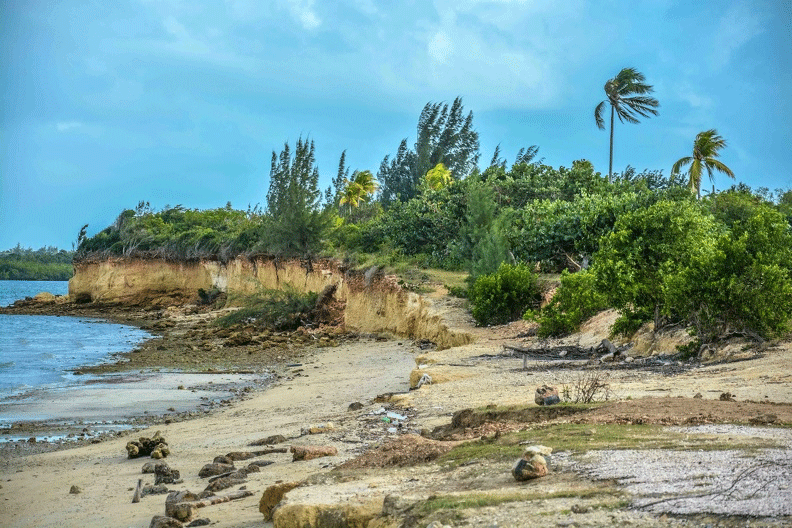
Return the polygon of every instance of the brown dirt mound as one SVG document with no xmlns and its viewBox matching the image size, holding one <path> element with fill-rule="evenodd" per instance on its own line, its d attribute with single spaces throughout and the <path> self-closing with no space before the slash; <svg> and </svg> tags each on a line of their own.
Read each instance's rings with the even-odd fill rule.
<svg viewBox="0 0 792 528">
<path fill-rule="evenodd" d="M 449 451 L 459 443 L 432 440 L 413 434 L 407 434 L 399 437 L 371 450 L 356 458 L 346 462 L 338 467 L 346 469 L 400 467 L 416 465 L 433 461 Z"/>
</svg>

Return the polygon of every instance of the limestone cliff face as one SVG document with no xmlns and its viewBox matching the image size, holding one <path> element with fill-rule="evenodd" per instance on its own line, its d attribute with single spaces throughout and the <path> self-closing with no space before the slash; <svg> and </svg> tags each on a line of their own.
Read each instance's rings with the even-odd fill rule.
<svg viewBox="0 0 792 528">
<path fill-rule="evenodd" d="M 80 302 L 119 303 L 132 306 L 154 305 L 163 306 L 196 301 L 198 289 L 210 290 L 216 288 L 231 295 L 253 293 L 259 288 L 279 289 L 288 284 L 302 292 L 319 291 L 332 284 L 337 286 L 336 297 L 345 302 L 345 323 L 348 328 L 363 332 L 384 332 L 432 341 L 442 348 L 462 345 L 472 342 L 472 336 L 465 331 L 451 329 L 444 323 L 442 313 L 436 309 L 431 301 L 416 294 L 402 290 L 392 279 L 381 274 L 357 272 L 345 269 L 335 261 L 315 261 L 309 266 L 300 260 L 283 261 L 262 257 L 251 259 L 240 257 L 229 262 L 207 261 L 180 263 L 149 259 L 114 259 L 99 261 L 76 262 L 74 276 L 69 282 L 70 299 Z"/>
</svg>

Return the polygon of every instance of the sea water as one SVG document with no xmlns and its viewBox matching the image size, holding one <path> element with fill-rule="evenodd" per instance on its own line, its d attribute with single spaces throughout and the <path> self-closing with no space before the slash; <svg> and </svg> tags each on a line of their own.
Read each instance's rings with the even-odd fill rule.
<svg viewBox="0 0 792 528">
<path fill-rule="evenodd" d="M 33 389 L 66 385 L 86 381 L 73 375 L 71 371 L 81 366 L 92 365 L 106 361 L 111 354 L 131 350 L 151 335 L 146 332 L 130 326 L 109 323 L 105 321 L 91 318 L 29 315 L 0 315 L 0 401 Z M 0 281 L 0 306 L 8 306 L 16 300 L 33 296 L 43 291 L 62 296 L 67 293 L 68 281 Z"/>
<path fill-rule="evenodd" d="M 104 320 L 80 317 L 0 314 L 0 443 L 28 437 L 12 432 L 12 423 L 37 423 L 39 439 L 61 439 L 76 425 L 78 430 L 89 424 L 93 432 L 127 428 L 128 421 L 147 414 L 156 416 L 172 412 L 208 412 L 212 405 L 236 394 L 244 387 L 264 388 L 270 380 L 269 374 L 211 374 L 160 370 L 94 375 L 77 375 L 72 372 L 80 367 L 115 360 L 112 354 L 132 350 L 152 335 L 131 326 L 108 323 Z M 58 295 L 67 294 L 68 282 L 18 281 L 0 281 L 0 306 L 7 306 L 15 301 L 45 291 Z"/>
</svg>

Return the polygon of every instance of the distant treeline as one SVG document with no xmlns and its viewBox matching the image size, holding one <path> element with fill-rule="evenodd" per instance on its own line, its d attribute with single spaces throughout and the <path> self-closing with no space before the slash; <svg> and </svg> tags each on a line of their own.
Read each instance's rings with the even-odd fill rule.
<svg viewBox="0 0 792 528">
<path fill-rule="evenodd" d="M 0 252 L 0 280 L 69 280 L 72 275 L 72 260 L 74 255 L 73 251 L 60 250 L 55 247 L 43 247 L 39 249 L 25 248 L 18 244 L 15 248 Z"/>
</svg>

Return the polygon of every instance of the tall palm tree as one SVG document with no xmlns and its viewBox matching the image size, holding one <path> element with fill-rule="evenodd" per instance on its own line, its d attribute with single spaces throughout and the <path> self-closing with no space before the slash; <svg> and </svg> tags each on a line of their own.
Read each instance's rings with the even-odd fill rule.
<svg viewBox="0 0 792 528">
<path fill-rule="evenodd" d="M 339 205 L 349 204 L 349 212 L 351 216 L 353 207 L 358 207 L 361 201 L 365 200 L 377 190 L 379 186 L 371 171 L 366 170 L 364 171 L 354 171 L 352 180 L 344 179 L 345 186 L 341 194 Z"/>
<path fill-rule="evenodd" d="M 711 129 L 699 133 L 696 137 L 693 148 L 693 155 L 679 159 L 672 167 L 671 180 L 675 179 L 680 173 L 682 167 L 691 164 L 688 171 L 690 188 L 700 199 L 700 189 L 702 170 L 706 169 L 710 179 L 714 184 L 714 176 L 713 171 L 719 171 L 734 179 L 735 175 L 727 166 L 717 159 L 720 150 L 726 146 L 726 141 L 719 135 L 715 129 Z"/>
<path fill-rule="evenodd" d="M 611 105 L 610 125 L 610 150 L 608 178 L 610 182 L 612 173 L 613 155 L 614 117 L 617 114 L 621 122 L 639 123 L 637 116 L 648 117 L 659 114 L 656 108 L 660 105 L 656 99 L 647 95 L 653 92 L 653 87 L 645 83 L 645 76 L 633 68 L 623 68 L 617 76 L 607 81 L 604 87 L 607 99 L 599 103 L 595 109 L 595 118 L 597 126 L 601 129 L 605 129 L 603 114 L 607 102 Z"/>
</svg>

